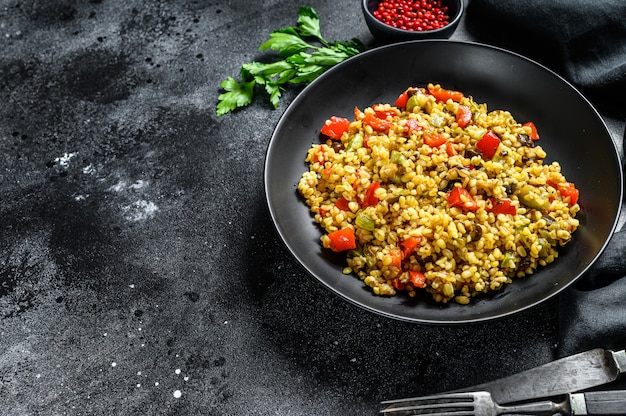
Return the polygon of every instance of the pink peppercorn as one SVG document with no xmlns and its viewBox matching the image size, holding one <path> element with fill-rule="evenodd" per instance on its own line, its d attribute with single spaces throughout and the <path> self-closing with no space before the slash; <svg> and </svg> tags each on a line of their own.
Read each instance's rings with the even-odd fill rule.
<svg viewBox="0 0 626 416">
<path fill-rule="evenodd" d="M 380 21 L 390 26 L 400 29 L 411 31 L 423 31 L 439 29 L 443 27 L 449 23 L 448 7 L 443 5 L 441 0 L 383 0 L 372 14 Z"/>
</svg>

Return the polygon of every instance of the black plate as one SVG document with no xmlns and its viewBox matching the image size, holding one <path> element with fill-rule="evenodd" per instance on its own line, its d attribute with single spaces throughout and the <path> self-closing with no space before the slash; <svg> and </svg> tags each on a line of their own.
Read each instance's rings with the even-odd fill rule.
<svg viewBox="0 0 626 416">
<path fill-rule="evenodd" d="M 514 53 L 480 44 L 442 40 L 428 40 L 394 44 L 371 50 L 350 59 L 328 71 L 301 92 L 285 112 L 275 130 L 266 154 L 265 177 L 266 198 L 276 229 L 288 248 L 305 270 L 338 295 L 366 309 L 394 318 L 422 323 L 456 323 L 473 322 L 502 317 L 528 308 L 556 295 L 582 275 L 598 257 L 614 232 L 621 207 L 623 175 L 616 147 L 605 124 L 593 106 L 568 82 L 543 66 Z M 541 134 L 540 144 L 548 154 L 547 162 L 558 159 L 566 177 L 580 189 L 580 227 L 555 262 L 531 276 L 517 280 L 496 293 L 476 298 L 470 305 L 438 304 L 426 296 L 413 300 L 401 294 L 392 298 L 375 296 L 355 275 L 343 275 L 344 257 L 322 249 L 319 240 L 321 232 L 296 189 L 301 174 L 308 169 L 304 160 L 310 145 L 320 142 L 319 129 L 332 114 L 352 119 L 354 107 L 364 108 L 379 102 L 392 102 L 409 86 L 425 86 L 428 82 L 439 83 L 446 88 L 459 90 L 488 105 L 488 110 L 507 109 L 520 122 L 533 120 Z"/>
</svg>

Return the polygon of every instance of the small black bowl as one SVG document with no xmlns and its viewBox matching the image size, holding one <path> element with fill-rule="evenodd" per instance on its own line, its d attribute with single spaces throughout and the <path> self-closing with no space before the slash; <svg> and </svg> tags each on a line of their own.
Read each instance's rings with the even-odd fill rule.
<svg viewBox="0 0 626 416">
<path fill-rule="evenodd" d="M 450 37 L 456 29 L 461 19 L 464 9 L 464 4 L 463 0 L 442 0 L 443 5 L 448 7 L 448 13 L 450 17 L 449 23 L 441 28 L 432 30 L 421 31 L 405 30 L 393 27 L 386 24 L 376 18 L 373 13 L 378 7 L 381 0 L 362 0 L 362 9 L 366 23 L 370 31 L 376 40 L 383 42 L 390 42 L 411 40 L 434 39 L 445 39 Z"/>
</svg>

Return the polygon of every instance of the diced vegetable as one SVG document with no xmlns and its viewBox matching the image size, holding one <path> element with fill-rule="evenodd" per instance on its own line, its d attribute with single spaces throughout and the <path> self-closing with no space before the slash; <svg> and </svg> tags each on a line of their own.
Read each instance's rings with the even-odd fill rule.
<svg viewBox="0 0 626 416">
<path fill-rule="evenodd" d="M 409 135 L 410 134 L 419 131 L 423 129 L 423 127 L 418 124 L 417 120 L 413 119 L 408 119 L 406 122 L 405 126 L 407 127 Z"/>
<path fill-rule="evenodd" d="M 567 183 L 561 184 L 559 185 L 558 189 L 560 193 L 563 197 L 569 197 L 570 199 L 570 204 L 575 205 L 573 204 L 577 204 L 579 196 L 579 192 L 576 188 L 574 184 L 569 182 L 565 182 Z"/>
<path fill-rule="evenodd" d="M 399 95 L 394 104 L 396 107 L 401 108 L 405 108 L 407 104 L 408 98 L 408 94 L 409 90 L 408 89 L 403 92 L 403 93 Z"/>
<path fill-rule="evenodd" d="M 444 89 L 440 85 L 436 85 L 428 84 L 428 92 L 435 97 L 438 101 L 445 102 L 449 99 L 458 102 L 464 98 L 464 96 L 462 92 L 452 90 Z"/>
<path fill-rule="evenodd" d="M 361 134 L 357 134 L 349 141 L 347 146 L 345 150 L 348 151 L 354 151 L 364 146 L 364 139 L 362 135 Z"/>
<path fill-rule="evenodd" d="M 401 242 L 403 258 L 408 258 L 414 251 L 420 243 L 421 242 L 421 238 L 417 236 L 411 236 Z"/>
<path fill-rule="evenodd" d="M 459 127 L 464 128 L 471 122 L 472 118 L 472 113 L 470 107 L 463 105 L 459 105 L 456 114 L 456 121 Z"/>
<path fill-rule="evenodd" d="M 432 126 L 439 128 L 443 126 L 444 126 L 445 122 L 443 115 L 436 113 L 432 113 L 431 112 L 429 121 Z"/>
<path fill-rule="evenodd" d="M 491 130 L 488 130 L 476 144 L 476 146 L 481 152 L 486 159 L 491 160 L 496 153 L 497 149 L 501 142 L 500 138 Z"/>
<path fill-rule="evenodd" d="M 401 270 L 402 254 L 401 250 L 397 249 L 393 250 L 390 250 L 389 255 L 392 259 L 391 266 L 395 267 L 400 272 Z"/>
<path fill-rule="evenodd" d="M 372 182 L 369 186 L 367 190 L 364 198 L 362 203 L 362 207 L 365 208 L 369 206 L 373 206 L 377 204 L 378 203 L 378 199 L 375 195 L 376 190 L 381 187 L 379 182 Z"/>
<path fill-rule="evenodd" d="M 341 210 L 344 211 L 348 211 L 350 210 L 349 206 L 349 202 L 345 197 L 341 197 L 335 202 L 335 206 Z"/>
<path fill-rule="evenodd" d="M 392 280 L 392 284 L 395 289 L 401 291 L 405 289 L 406 288 L 406 284 L 399 279 L 401 278 L 396 278 Z"/>
<path fill-rule="evenodd" d="M 347 227 L 328 234 L 330 244 L 329 244 L 331 251 L 339 252 L 356 248 L 356 243 L 355 238 L 354 231 L 351 227 Z"/>
<path fill-rule="evenodd" d="M 355 220 L 355 224 L 360 228 L 370 231 L 374 231 L 375 229 L 375 224 L 374 220 L 364 213 L 360 213 L 356 216 Z"/>
<path fill-rule="evenodd" d="M 409 278 L 408 282 L 415 288 L 421 288 L 425 287 L 426 283 L 426 279 L 424 274 L 422 272 L 410 270 L 409 273 Z"/>
<path fill-rule="evenodd" d="M 377 106 L 373 106 L 373 109 L 377 117 L 384 120 L 385 119 L 390 116 L 392 117 L 397 115 L 397 110 L 392 108 L 390 109 L 383 109 L 385 108 L 379 105 Z"/>
<path fill-rule="evenodd" d="M 446 144 L 446 151 L 449 157 L 451 157 L 457 154 L 457 153 L 456 149 L 454 145 L 451 141 L 447 141 Z"/>
<path fill-rule="evenodd" d="M 396 150 L 392 150 L 390 158 L 390 160 L 392 163 L 401 164 L 404 162 L 405 158 L 402 153 Z"/>
<path fill-rule="evenodd" d="M 534 123 L 532 122 L 527 122 L 523 124 L 523 126 L 530 127 L 531 131 L 530 138 L 534 141 L 540 140 L 538 139 L 540 138 L 538 132 L 538 131 Z"/>
<path fill-rule="evenodd" d="M 503 268 L 514 268 L 515 266 L 515 260 L 514 262 L 515 257 L 515 253 L 511 251 L 506 251 L 508 252 L 505 252 L 504 256 L 501 262 L 500 261 L 500 266 Z"/>
<path fill-rule="evenodd" d="M 520 202 L 524 205 L 530 208 L 540 210 L 544 210 L 548 209 L 549 205 L 549 199 L 547 194 L 538 194 L 532 185 L 526 185 L 521 187 L 517 195 Z"/>
<path fill-rule="evenodd" d="M 424 135 L 424 143 L 432 147 L 438 147 L 447 142 L 446 141 L 446 140 L 442 135 L 438 134 L 426 134 L 428 135 Z"/>
<path fill-rule="evenodd" d="M 467 189 L 460 187 L 456 187 L 448 192 L 447 199 L 448 204 L 452 207 L 457 207 L 462 208 L 466 210 L 472 211 L 476 211 L 479 207 L 476 201 Z"/>
<path fill-rule="evenodd" d="M 321 129 L 321 133 L 335 140 L 341 139 L 343 133 L 347 132 L 349 128 L 350 122 L 348 119 L 335 116 L 333 116 L 326 121 L 324 125 Z"/>
<path fill-rule="evenodd" d="M 497 215 L 499 214 L 516 215 L 517 211 L 516 206 L 511 203 L 513 202 L 509 199 L 496 200 L 492 197 L 490 200 L 492 207 L 488 210 Z"/>
<path fill-rule="evenodd" d="M 374 130 L 379 132 L 383 132 L 387 131 L 391 127 L 391 123 L 389 121 L 380 119 L 374 114 L 369 113 L 364 116 L 363 122 L 368 125 Z"/>
</svg>

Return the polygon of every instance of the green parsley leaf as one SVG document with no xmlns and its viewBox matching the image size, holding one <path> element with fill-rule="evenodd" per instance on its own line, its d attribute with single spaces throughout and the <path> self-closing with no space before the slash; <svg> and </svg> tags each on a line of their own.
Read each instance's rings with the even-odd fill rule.
<svg viewBox="0 0 626 416">
<path fill-rule="evenodd" d="M 302 6 L 299 10 L 299 17 L 297 23 L 297 27 L 299 32 L 301 36 L 305 37 L 309 36 L 317 38 L 321 42 L 325 44 L 327 43 L 323 38 L 321 34 L 320 26 L 320 22 L 317 14 L 313 8 Z"/>
<path fill-rule="evenodd" d="M 309 49 L 311 46 L 297 35 L 295 32 L 291 33 L 285 29 L 270 33 L 270 38 L 259 47 L 261 51 L 269 49 L 279 51 L 279 56 L 284 57 Z"/>
<path fill-rule="evenodd" d="M 266 92 L 270 95 L 270 101 L 274 108 L 278 108 L 279 100 L 281 96 L 281 90 L 280 86 L 273 82 L 268 82 L 265 84 L 265 88 Z"/>
<path fill-rule="evenodd" d="M 269 63 L 253 62 L 243 64 L 240 71 L 241 83 L 230 76 L 219 85 L 226 91 L 218 96 L 217 115 L 221 116 L 238 108 L 246 106 L 252 102 L 256 84 L 263 85 L 273 107 L 277 109 L 285 83 L 296 84 L 308 84 L 319 76 L 329 68 L 365 50 L 365 46 L 358 39 L 342 42 L 338 41 L 328 42 L 321 35 L 319 19 L 316 12 L 311 7 L 300 7 L 296 27 L 286 27 L 273 31 L 268 38 L 258 49 L 262 51 L 269 50 L 276 51 L 279 59 Z M 307 39 L 315 43 L 310 43 Z"/>
<path fill-rule="evenodd" d="M 240 84 L 231 77 L 229 77 L 221 83 L 221 87 L 228 92 L 220 94 L 218 98 L 219 102 L 217 106 L 217 115 L 220 116 L 241 107 L 248 105 L 252 102 L 253 95 L 254 81 L 248 82 L 242 81 Z"/>
</svg>

